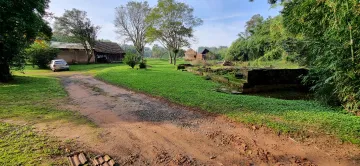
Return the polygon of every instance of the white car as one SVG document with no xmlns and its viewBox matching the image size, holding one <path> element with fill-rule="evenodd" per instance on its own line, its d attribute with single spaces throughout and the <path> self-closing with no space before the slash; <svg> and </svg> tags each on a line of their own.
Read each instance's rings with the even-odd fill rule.
<svg viewBox="0 0 360 166">
<path fill-rule="evenodd" d="M 69 71 L 69 66 L 65 60 L 61 59 L 55 59 L 57 60 L 52 60 L 50 64 L 51 71 L 52 69 L 55 72 L 61 70 L 65 70 Z"/>
</svg>

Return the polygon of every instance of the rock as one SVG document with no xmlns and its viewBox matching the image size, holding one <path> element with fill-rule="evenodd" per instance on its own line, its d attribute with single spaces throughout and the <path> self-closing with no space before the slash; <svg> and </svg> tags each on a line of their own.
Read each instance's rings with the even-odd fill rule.
<svg viewBox="0 0 360 166">
<path fill-rule="evenodd" d="M 203 78 L 206 80 L 211 80 L 211 77 L 207 75 Z"/>
<path fill-rule="evenodd" d="M 259 128 L 257 126 L 253 125 L 252 128 L 254 130 L 258 130 Z"/>
<path fill-rule="evenodd" d="M 233 66 L 233 63 L 230 61 L 224 61 L 223 66 Z"/>
<path fill-rule="evenodd" d="M 233 91 L 232 89 L 231 94 L 235 94 L 236 95 L 241 94 L 241 92 L 234 90 Z"/>
<path fill-rule="evenodd" d="M 215 159 L 217 157 L 215 156 L 211 156 L 210 159 Z"/>
</svg>

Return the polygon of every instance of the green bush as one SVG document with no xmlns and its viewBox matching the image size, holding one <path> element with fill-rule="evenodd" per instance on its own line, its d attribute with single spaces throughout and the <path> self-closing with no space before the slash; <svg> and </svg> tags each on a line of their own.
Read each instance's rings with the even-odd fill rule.
<svg viewBox="0 0 360 166">
<path fill-rule="evenodd" d="M 55 48 L 51 48 L 49 44 L 45 42 L 43 42 L 39 41 L 41 42 L 36 42 L 24 51 L 25 55 L 33 65 L 35 65 L 42 69 L 48 68 L 48 65 L 52 59 L 56 58 L 56 57 L 59 50 Z"/>
<path fill-rule="evenodd" d="M 284 54 L 284 50 L 282 48 L 278 47 L 275 48 L 265 53 L 264 56 L 259 59 L 262 61 L 269 61 L 276 60 L 280 59 L 283 55 Z"/>
<path fill-rule="evenodd" d="M 138 55 L 134 54 L 129 54 L 131 53 L 127 54 L 126 54 L 123 61 L 132 68 L 134 68 L 136 64 L 138 64 L 140 59 Z"/>
<path fill-rule="evenodd" d="M 359 4 L 358 0 L 336 1 L 327 0 L 321 1 L 313 1 L 293 0 L 285 3 L 282 13 L 284 20 L 284 24 L 287 30 L 292 33 L 299 33 L 304 39 L 306 48 L 306 63 L 310 70 L 309 75 L 305 77 L 305 81 L 313 86 L 312 88 L 318 96 L 317 98 L 331 104 L 336 104 L 341 101 L 341 105 L 348 111 L 356 114 L 360 113 L 360 60 L 360 43 L 357 41 L 360 41 L 360 15 L 358 6 Z M 337 102 L 331 101 L 335 99 Z"/>
<path fill-rule="evenodd" d="M 146 69 L 147 68 L 146 64 L 146 60 L 142 60 L 144 61 L 140 62 L 139 67 L 141 69 Z"/>
</svg>

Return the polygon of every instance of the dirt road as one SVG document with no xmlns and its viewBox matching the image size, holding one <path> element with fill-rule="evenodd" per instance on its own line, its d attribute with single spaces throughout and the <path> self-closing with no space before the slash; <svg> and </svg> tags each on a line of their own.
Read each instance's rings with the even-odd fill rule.
<svg viewBox="0 0 360 166">
<path fill-rule="evenodd" d="M 89 118 L 99 126 L 99 130 L 91 129 L 84 127 L 71 126 L 54 128 L 51 133 L 63 139 L 74 139 L 83 144 L 89 149 L 96 152 L 109 154 L 117 159 L 121 165 L 252 165 L 359 165 L 359 151 L 354 146 L 335 142 L 325 143 L 329 140 L 317 142 L 311 141 L 300 143 L 286 136 L 275 134 L 264 128 L 248 127 L 232 122 L 224 117 L 204 114 L 200 111 L 194 111 L 162 100 L 104 83 L 89 76 L 79 75 L 62 77 L 62 81 L 71 99 L 71 104 L 68 108 L 78 111 Z"/>
</svg>

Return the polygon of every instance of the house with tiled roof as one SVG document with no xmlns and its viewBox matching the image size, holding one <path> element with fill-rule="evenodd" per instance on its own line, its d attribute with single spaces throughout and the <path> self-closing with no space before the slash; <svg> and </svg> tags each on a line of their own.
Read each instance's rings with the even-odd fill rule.
<svg viewBox="0 0 360 166">
<path fill-rule="evenodd" d="M 90 63 L 107 63 L 120 62 L 124 58 L 125 54 L 124 50 L 116 43 L 110 42 L 104 42 L 98 41 L 95 43 L 94 52 L 94 56 L 90 59 Z M 58 48 L 60 51 L 57 56 L 58 59 L 64 59 L 67 63 L 71 64 L 82 63 L 87 63 L 87 55 L 85 49 L 82 44 L 78 43 L 73 43 L 55 42 L 51 42 L 51 47 L 56 48 Z"/>
<path fill-rule="evenodd" d="M 206 56 L 210 51 L 208 49 L 204 49 L 203 52 L 199 53 L 190 48 L 191 49 L 188 49 L 185 53 L 184 60 L 188 61 L 199 60 L 206 60 Z"/>
</svg>

